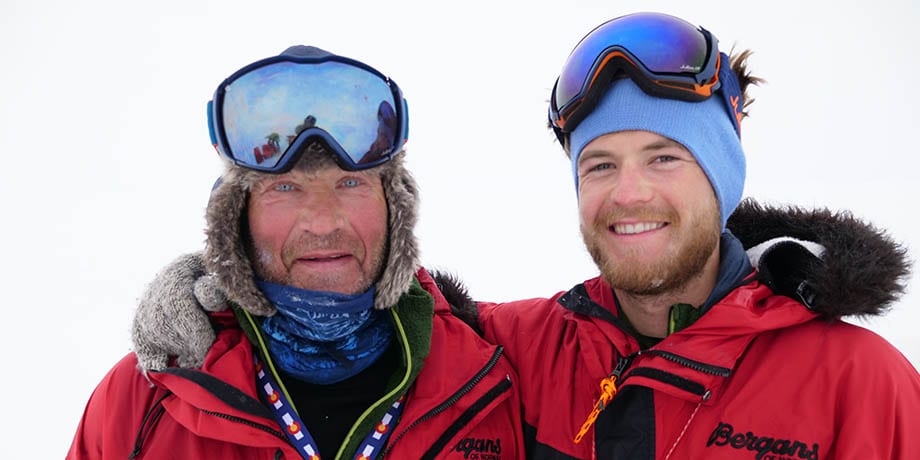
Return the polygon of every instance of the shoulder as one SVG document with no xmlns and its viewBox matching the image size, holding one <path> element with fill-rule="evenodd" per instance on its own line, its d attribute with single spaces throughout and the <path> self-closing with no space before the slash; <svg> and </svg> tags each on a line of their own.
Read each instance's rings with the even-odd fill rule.
<svg viewBox="0 0 920 460">
<path fill-rule="evenodd" d="M 578 308 L 565 308 L 562 304 L 573 305 L 572 297 L 578 297 L 578 302 L 601 306 L 606 309 L 613 307 L 612 289 L 601 278 L 597 277 L 588 280 L 565 291 L 559 291 L 548 297 L 540 297 L 499 303 L 491 302 L 479 302 L 480 325 L 485 329 L 504 331 L 513 334 L 518 330 L 534 331 L 563 324 L 572 318 Z"/>
<path fill-rule="evenodd" d="M 837 350 L 858 359 L 876 355 L 885 356 L 901 355 L 899 351 L 885 339 L 876 333 L 864 327 L 842 320 L 831 320 L 815 319 L 805 323 L 785 329 L 785 333 L 792 339 L 807 341 L 824 352 L 837 354 Z"/>
<path fill-rule="evenodd" d="M 131 385 L 145 387 L 151 386 L 150 382 L 147 381 L 138 367 L 138 358 L 133 352 L 126 355 L 113 366 L 103 378 L 99 384 L 100 387 L 114 385 L 120 387 L 127 385 Z"/>
<path fill-rule="evenodd" d="M 880 373 L 891 375 L 902 372 L 917 378 L 917 372 L 902 353 L 883 337 L 872 331 L 858 325 L 837 319 L 824 327 L 819 326 L 827 338 L 827 347 L 829 351 L 839 350 L 839 354 L 835 355 L 868 371 L 873 370 Z"/>
<path fill-rule="evenodd" d="M 498 320 L 511 321 L 517 321 L 540 320 L 540 315 L 555 314 L 552 312 L 561 306 L 555 300 L 564 293 L 560 292 L 551 297 L 541 298 L 540 297 L 504 302 L 478 302 L 479 315 L 485 318 L 480 321 Z"/>
<path fill-rule="evenodd" d="M 805 323 L 779 330 L 766 336 L 765 350 L 772 350 L 771 353 L 786 354 L 786 359 L 795 362 L 807 362 L 815 374 L 834 375 L 839 382 L 859 381 L 862 388 L 909 388 L 920 397 L 920 375 L 904 355 L 883 337 L 861 326 L 840 320 L 824 320 L 816 319 Z"/>
<path fill-rule="evenodd" d="M 158 390 L 145 378 L 137 367 L 137 357 L 132 353 L 127 355 L 112 367 L 96 387 L 89 399 L 73 441 L 72 452 L 82 452 L 86 453 L 97 452 L 101 455 L 103 443 L 107 452 L 129 451 L 148 406 L 152 401 Z M 104 440 L 115 441 L 106 444 Z"/>
</svg>

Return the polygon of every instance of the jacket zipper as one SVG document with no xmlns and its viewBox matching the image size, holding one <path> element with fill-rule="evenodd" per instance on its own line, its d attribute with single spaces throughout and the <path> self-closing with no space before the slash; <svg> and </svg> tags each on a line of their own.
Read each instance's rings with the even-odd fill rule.
<svg viewBox="0 0 920 460">
<path fill-rule="evenodd" d="M 462 387 L 445 401 L 440 404 L 426 413 L 411 424 L 396 437 L 391 440 L 380 456 L 384 459 L 395 444 L 410 430 L 422 423 L 446 410 L 474 388 L 495 366 L 503 353 L 503 347 L 498 346 L 490 359 L 482 369 L 475 375 Z"/>
<path fill-rule="evenodd" d="M 677 364 L 700 373 L 723 377 L 731 375 L 731 369 L 699 362 L 674 353 L 653 349 L 637 351 L 627 357 L 628 361 L 624 364 L 622 356 L 618 362 L 617 367 L 611 375 L 620 375 L 623 371 L 622 367 L 628 366 L 635 356 L 648 355 L 658 356 Z M 655 368 L 639 367 L 626 374 L 620 382 L 621 385 L 633 375 L 639 375 L 671 385 L 698 396 L 702 397 L 704 401 L 709 399 L 712 392 L 697 382 L 676 375 L 676 374 Z M 663 379 L 664 374 L 679 380 L 673 383 Z"/>
<path fill-rule="evenodd" d="M 696 371 L 708 374 L 723 377 L 728 377 L 731 373 L 731 369 L 719 366 L 707 364 L 697 361 L 669 352 L 653 349 L 638 352 L 638 354 L 648 354 L 658 356 Z"/>
<path fill-rule="evenodd" d="M 731 373 L 730 369 L 703 363 L 669 352 L 651 349 L 638 351 L 627 356 L 619 356 L 614 369 L 601 383 L 602 392 L 586 420 L 582 425 L 575 438 L 576 445 L 583 438 L 594 424 L 599 414 L 609 406 L 625 382 L 634 372 L 622 376 L 636 356 L 646 354 L 658 356 L 670 361 L 699 372 L 723 377 L 727 377 Z M 701 385 L 700 395 L 704 401 L 709 399 L 711 393 Z M 660 377 L 653 375 L 643 375 L 646 377 L 661 381 Z M 683 388 L 683 390 L 695 393 L 693 389 Z M 673 375 L 664 371 L 659 371 L 664 374 Z"/>
<path fill-rule="evenodd" d="M 260 430 L 273 435 L 279 438 L 289 445 L 289 443 L 285 434 L 269 426 L 256 423 L 246 419 L 223 413 L 205 410 L 201 410 L 203 413 L 230 421 L 240 423 Z"/>
<path fill-rule="evenodd" d="M 128 458 L 129 459 L 134 459 L 140 454 L 147 437 L 157 425 L 161 416 L 166 411 L 162 405 L 162 401 L 173 393 L 167 390 L 164 395 L 157 399 L 151 408 L 147 412 L 144 417 L 135 440 L 134 446 Z"/>
<path fill-rule="evenodd" d="M 615 377 L 619 379 L 635 357 L 642 352 L 637 352 L 639 353 L 634 353 L 628 356 L 620 356 L 614 369 L 608 377 Z"/>
</svg>

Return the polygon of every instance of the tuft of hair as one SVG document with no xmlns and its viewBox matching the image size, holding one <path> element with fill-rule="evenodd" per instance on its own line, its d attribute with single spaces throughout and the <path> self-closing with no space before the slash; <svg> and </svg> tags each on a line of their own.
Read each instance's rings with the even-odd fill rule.
<svg viewBox="0 0 920 460">
<path fill-rule="evenodd" d="M 748 62 L 749 57 L 753 54 L 753 50 L 747 49 L 736 53 L 733 47 L 729 55 L 729 60 L 732 70 L 736 75 L 738 79 L 743 98 L 742 115 L 745 117 L 749 116 L 747 109 L 755 100 L 749 94 L 748 89 L 752 86 L 758 86 L 767 82 L 763 78 L 753 75 L 750 69 Z"/>
</svg>

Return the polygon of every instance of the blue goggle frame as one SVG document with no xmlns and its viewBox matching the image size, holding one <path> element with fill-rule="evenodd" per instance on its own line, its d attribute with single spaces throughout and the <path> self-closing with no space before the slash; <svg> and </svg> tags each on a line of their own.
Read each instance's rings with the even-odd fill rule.
<svg viewBox="0 0 920 460">
<path fill-rule="evenodd" d="M 389 160 L 402 149 L 408 138 L 408 105 L 396 83 L 368 65 L 355 60 L 329 53 L 314 47 L 294 46 L 280 55 L 255 62 L 240 69 L 221 83 L 207 107 L 209 131 L 212 143 L 220 154 L 239 166 L 267 173 L 284 173 L 292 168 L 309 142 L 320 141 L 333 152 L 340 167 L 347 170 L 360 170 L 375 167 Z"/>
</svg>

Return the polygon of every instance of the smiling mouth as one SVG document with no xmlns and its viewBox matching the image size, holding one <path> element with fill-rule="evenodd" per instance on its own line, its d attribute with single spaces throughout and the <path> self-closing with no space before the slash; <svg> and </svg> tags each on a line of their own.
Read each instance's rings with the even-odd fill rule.
<svg viewBox="0 0 920 460">
<path fill-rule="evenodd" d="M 668 224 L 665 222 L 642 222 L 638 223 L 618 224 L 612 225 L 609 227 L 614 233 L 624 235 L 631 235 L 643 233 L 659 229 L 664 227 Z"/>
<path fill-rule="evenodd" d="M 331 254 L 329 255 L 316 255 L 304 256 L 297 259 L 304 262 L 333 262 L 341 260 L 352 256 L 349 254 Z"/>
</svg>

